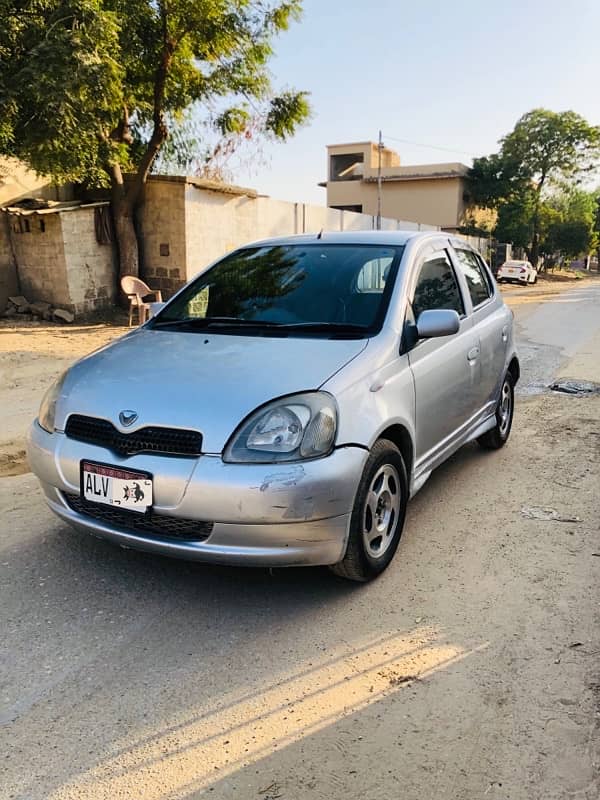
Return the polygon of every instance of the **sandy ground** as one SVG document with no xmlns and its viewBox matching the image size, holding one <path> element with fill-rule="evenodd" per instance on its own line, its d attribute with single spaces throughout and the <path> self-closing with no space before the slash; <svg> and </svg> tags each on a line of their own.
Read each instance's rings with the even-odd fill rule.
<svg viewBox="0 0 600 800">
<path fill-rule="evenodd" d="M 0 432 L 0 476 L 21 474 L 28 471 L 25 459 L 24 440 L 28 425 L 35 417 L 44 393 L 58 375 L 77 359 L 97 349 L 128 330 L 124 327 L 106 324 L 65 326 L 37 322 L 15 324 L 2 320 L 0 324 L 0 406 L 3 410 L 3 420 Z"/>
<path fill-rule="evenodd" d="M 3 653 L 0 681 L 0 798 L 27 800 L 190 800 L 206 796 L 223 800 L 388 800 L 475 800 L 597 800 L 600 795 L 600 646 L 598 581 L 600 573 L 600 396 L 577 398 L 544 392 L 520 399 L 511 440 L 501 452 L 490 454 L 468 445 L 438 470 L 410 505 L 403 540 L 393 564 L 379 580 L 366 586 L 352 586 L 320 570 L 235 570 L 184 563 L 120 549 L 71 531 L 48 513 L 31 474 L 0 479 L 0 599 Z M 0 332 L 0 359 L 14 385 L 0 395 L 11 421 L 7 441 L 17 443 L 39 400 L 32 396 L 78 354 L 106 342 L 116 332 L 107 328 Z M 563 375 L 599 380 L 598 333 L 559 366 Z M 530 323 L 548 299 L 538 283 L 538 299 L 513 286 L 505 291 L 519 320 Z"/>
</svg>

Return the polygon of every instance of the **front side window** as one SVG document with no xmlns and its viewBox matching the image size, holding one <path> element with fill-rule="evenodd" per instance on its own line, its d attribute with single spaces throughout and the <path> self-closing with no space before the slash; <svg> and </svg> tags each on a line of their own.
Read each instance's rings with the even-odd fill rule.
<svg viewBox="0 0 600 800">
<path fill-rule="evenodd" d="M 421 265 L 417 281 L 412 305 L 415 321 L 423 311 L 435 309 L 454 310 L 461 316 L 465 313 L 462 299 L 453 268 L 445 251 L 439 251 L 427 257 Z"/>
<path fill-rule="evenodd" d="M 232 327 L 238 334 L 242 328 L 251 333 L 260 327 L 265 335 L 293 335 L 301 331 L 327 335 L 331 330 L 354 335 L 373 335 L 381 328 L 404 248 L 400 246 L 319 243 L 315 244 L 270 245 L 241 249 L 226 257 L 186 287 L 151 323 L 152 328 L 177 327 L 200 329 L 211 326 L 220 328 L 220 332 L 229 333 Z"/>
<path fill-rule="evenodd" d="M 467 250 L 457 249 L 455 251 L 458 257 L 460 269 L 465 277 L 473 306 L 476 307 L 487 300 L 491 295 L 491 288 L 483 269 L 475 253 Z"/>
</svg>

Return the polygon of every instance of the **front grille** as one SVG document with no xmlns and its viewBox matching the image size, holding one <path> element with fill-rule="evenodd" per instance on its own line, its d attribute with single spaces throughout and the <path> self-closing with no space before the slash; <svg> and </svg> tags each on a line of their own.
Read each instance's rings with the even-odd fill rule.
<svg viewBox="0 0 600 800">
<path fill-rule="evenodd" d="M 160 427 L 146 427 L 127 434 L 118 431 L 110 421 L 75 414 L 68 417 L 65 432 L 68 437 L 79 441 L 102 446 L 121 456 L 144 452 L 191 457 L 201 455 L 202 435 L 199 431 Z"/>
<path fill-rule="evenodd" d="M 127 532 L 139 532 L 158 535 L 179 540 L 192 541 L 204 541 L 209 537 L 214 527 L 214 523 L 162 515 L 151 511 L 142 514 L 138 512 L 121 509 L 106 505 L 90 503 L 75 495 L 63 494 L 65 499 L 71 509 L 79 513 L 123 529 Z"/>
</svg>

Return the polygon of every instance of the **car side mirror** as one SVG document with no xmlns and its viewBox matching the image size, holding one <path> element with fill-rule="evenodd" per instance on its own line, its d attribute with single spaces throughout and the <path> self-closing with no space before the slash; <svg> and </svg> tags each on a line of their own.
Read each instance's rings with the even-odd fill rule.
<svg viewBox="0 0 600 800">
<path fill-rule="evenodd" d="M 417 322 L 417 333 L 419 339 L 437 338 L 454 334 L 459 331 L 460 323 L 459 315 L 455 310 L 445 309 L 424 310 L 419 316 Z"/>
<path fill-rule="evenodd" d="M 148 304 L 149 306 L 149 311 L 148 318 L 150 319 L 154 317 L 165 307 L 166 303 L 164 302 L 153 302 Z"/>
</svg>

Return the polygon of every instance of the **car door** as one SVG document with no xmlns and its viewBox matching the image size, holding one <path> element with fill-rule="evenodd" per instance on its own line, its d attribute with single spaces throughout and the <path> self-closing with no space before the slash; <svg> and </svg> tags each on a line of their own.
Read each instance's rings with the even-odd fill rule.
<svg viewBox="0 0 600 800">
<path fill-rule="evenodd" d="M 489 273 L 481 257 L 465 245 L 454 241 L 452 254 L 456 257 L 458 270 L 462 274 L 471 299 L 473 328 L 479 339 L 480 351 L 480 381 L 476 389 L 478 407 L 484 412 L 495 405 L 505 364 L 510 320 L 510 313 L 499 296 Z"/>
<path fill-rule="evenodd" d="M 416 461 L 434 466 L 438 457 L 443 455 L 460 436 L 476 405 L 475 388 L 479 379 L 479 348 L 477 336 L 473 331 L 472 322 L 447 248 L 430 247 L 416 261 L 408 296 L 409 302 L 409 326 L 417 322 L 420 312 L 431 309 L 454 309 L 460 316 L 460 329 L 455 335 L 416 341 L 409 349 L 409 362 L 414 381 L 416 401 L 415 417 L 416 421 Z"/>
</svg>

